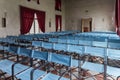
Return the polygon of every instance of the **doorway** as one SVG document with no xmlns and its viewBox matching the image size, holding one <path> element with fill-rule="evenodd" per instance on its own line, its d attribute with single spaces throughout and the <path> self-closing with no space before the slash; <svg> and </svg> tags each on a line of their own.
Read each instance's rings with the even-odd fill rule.
<svg viewBox="0 0 120 80">
<path fill-rule="evenodd" d="M 81 28 L 82 32 L 91 32 L 92 30 L 92 18 L 84 18 L 82 19 L 81 20 Z"/>
<path fill-rule="evenodd" d="M 60 15 L 56 15 L 56 32 L 63 30 L 62 29 L 62 16 Z"/>
</svg>

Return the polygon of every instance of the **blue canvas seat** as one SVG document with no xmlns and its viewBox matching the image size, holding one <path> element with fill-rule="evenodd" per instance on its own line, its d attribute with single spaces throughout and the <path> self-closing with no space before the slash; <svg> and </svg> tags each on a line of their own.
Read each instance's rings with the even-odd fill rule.
<svg viewBox="0 0 120 80">
<path fill-rule="evenodd" d="M 15 65 L 14 70 L 14 75 L 15 75 L 21 72 L 22 71 L 23 71 L 29 68 L 29 66 L 27 66 L 23 65 L 19 63 Z M 12 65 L 8 65 L 8 68 L 7 66 L 6 71 L 3 71 L 10 75 L 12 75 Z M 14 64 L 14 63 L 13 62 L 13 64 Z"/>
<path fill-rule="evenodd" d="M 50 73 L 47 74 L 47 75 L 42 78 L 42 80 L 59 80 L 59 78 L 60 76 Z M 62 77 L 60 80 L 70 80 L 70 79 Z"/>
<path fill-rule="evenodd" d="M 117 77 L 120 76 L 120 68 L 109 66 L 107 66 L 107 74 L 110 75 Z"/>
<path fill-rule="evenodd" d="M 35 68 L 30 67 L 32 68 L 30 68 L 27 70 L 15 76 L 19 79 L 24 80 L 32 80 L 30 79 L 30 75 L 31 71 Z M 47 73 L 45 71 L 39 70 L 38 69 L 34 71 L 33 76 L 33 80 L 37 80 L 41 77 L 45 75 Z"/>
<path fill-rule="evenodd" d="M 5 60 L 1 60 L 0 63 L 0 70 L 1 70 L 5 72 L 8 71 L 5 69 L 9 66 L 10 66 L 14 64 L 14 62 L 6 59 Z"/>
<path fill-rule="evenodd" d="M 104 71 L 104 65 L 95 63 L 89 62 L 86 61 L 82 66 L 82 69 L 84 69 L 96 72 L 101 73 L 105 72 Z"/>
</svg>

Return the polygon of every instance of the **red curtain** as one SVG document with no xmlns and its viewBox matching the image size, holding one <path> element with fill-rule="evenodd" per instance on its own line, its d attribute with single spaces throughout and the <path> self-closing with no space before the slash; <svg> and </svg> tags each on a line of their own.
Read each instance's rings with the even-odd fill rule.
<svg viewBox="0 0 120 80">
<path fill-rule="evenodd" d="M 27 8 L 21 6 L 20 9 L 20 14 L 21 22 L 21 26 L 20 30 L 21 34 L 25 34 L 29 32 L 31 28 L 34 18 L 34 10 Z"/>
<path fill-rule="evenodd" d="M 120 0 L 116 0 L 116 4 L 115 13 L 115 18 L 116 30 L 117 33 L 120 37 Z"/>
<path fill-rule="evenodd" d="M 56 33 L 58 30 L 60 26 L 60 32 L 62 29 L 62 16 L 60 15 L 56 15 Z"/>
<path fill-rule="evenodd" d="M 55 0 L 55 10 L 57 10 L 61 11 L 61 0 Z"/>
<path fill-rule="evenodd" d="M 41 11 L 36 11 L 37 18 L 38 20 L 39 27 L 43 33 L 44 31 L 45 33 L 45 12 Z"/>
</svg>

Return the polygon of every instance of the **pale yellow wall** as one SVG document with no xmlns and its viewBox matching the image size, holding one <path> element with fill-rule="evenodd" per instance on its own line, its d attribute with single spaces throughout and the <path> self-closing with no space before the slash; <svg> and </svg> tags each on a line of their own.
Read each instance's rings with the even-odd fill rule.
<svg viewBox="0 0 120 80">
<path fill-rule="evenodd" d="M 81 18 L 92 18 L 93 22 L 92 23 L 92 28 L 93 26 L 92 30 L 95 31 L 115 31 L 114 22 L 114 10 L 115 0 L 65 0 L 66 2 L 66 29 L 69 30 L 80 30 L 81 26 Z"/>
<path fill-rule="evenodd" d="M 65 26 L 65 10 L 64 5 L 65 7 L 64 1 L 62 0 L 62 12 L 57 11 L 56 12 L 54 7 L 55 5 L 55 0 L 40 0 L 40 4 L 39 5 L 35 2 L 33 1 L 29 2 L 26 0 L 0 0 L 0 37 L 5 37 L 7 35 L 19 35 L 20 33 L 20 20 L 19 5 L 20 5 L 35 9 L 45 11 L 46 13 L 46 32 L 55 31 L 55 15 L 58 14 L 62 15 L 62 17 L 63 21 L 62 19 L 63 30 L 66 28 L 64 28 Z M 1 20 L 4 15 L 5 11 L 7 14 L 6 21 L 7 19 L 7 24 L 6 28 L 2 28 L 2 22 Z M 51 18 L 51 28 L 49 28 L 49 22 Z"/>
</svg>

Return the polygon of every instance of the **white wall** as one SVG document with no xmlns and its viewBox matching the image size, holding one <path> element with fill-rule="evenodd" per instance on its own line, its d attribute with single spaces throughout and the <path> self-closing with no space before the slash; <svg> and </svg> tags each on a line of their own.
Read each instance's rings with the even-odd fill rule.
<svg viewBox="0 0 120 80">
<path fill-rule="evenodd" d="M 93 22 L 92 23 L 92 30 L 95 31 L 112 31 L 116 30 L 114 28 L 114 19 L 113 21 L 114 15 L 114 10 L 115 0 L 66 0 L 66 29 L 69 30 L 80 30 L 81 28 L 81 18 L 89 18 L 91 17 Z M 88 12 L 85 11 L 88 10 Z"/>
<path fill-rule="evenodd" d="M 46 12 L 46 32 L 55 31 L 55 15 L 58 14 L 62 15 L 62 25 L 64 31 L 65 27 L 64 29 L 65 25 L 65 10 L 64 5 L 65 7 L 64 1 L 62 0 L 62 12 L 57 11 L 56 12 L 54 7 L 55 5 L 55 0 L 40 0 L 40 4 L 39 5 L 35 2 L 33 1 L 29 2 L 26 0 L 0 0 L 0 11 L 1 9 L 0 14 L 0 37 L 5 37 L 7 35 L 19 35 L 20 33 L 20 16 L 19 7 L 20 5 L 31 8 L 44 11 Z M 2 20 L 1 20 L 4 15 L 5 11 L 7 14 L 6 21 L 7 21 L 6 25 L 7 24 L 6 28 L 3 28 L 2 25 Z M 51 18 L 51 29 L 49 26 L 49 22 Z"/>
</svg>

